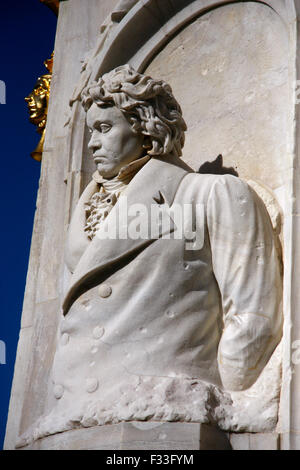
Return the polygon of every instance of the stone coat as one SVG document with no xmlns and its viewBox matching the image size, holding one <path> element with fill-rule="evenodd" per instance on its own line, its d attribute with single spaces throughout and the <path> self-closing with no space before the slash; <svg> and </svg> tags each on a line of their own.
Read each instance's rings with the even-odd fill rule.
<svg viewBox="0 0 300 470">
<path fill-rule="evenodd" d="M 271 221 L 263 203 L 249 186 L 240 179 L 230 175 L 221 176 L 195 173 L 180 160 L 170 157 L 151 159 L 137 174 L 130 183 L 124 193 L 129 208 L 138 203 L 149 209 L 154 205 L 173 207 L 191 203 L 197 210 L 195 223 L 200 242 L 196 250 L 188 249 L 187 240 L 174 236 L 178 227 L 170 215 L 168 228 L 158 223 L 159 236 L 154 239 L 102 239 L 96 235 L 90 242 L 84 232 L 84 204 L 97 189 L 93 181 L 82 195 L 70 225 L 66 263 L 74 274 L 63 304 L 64 314 L 59 333 L 58 345 L 53 367 L 54 394 L 57 400 L 52 423 L 61 421 L 61 429 L 66 429 L 72 423 L 91 425 L 135 419 L 198 421 L 218 420 L 214 412 L 230 403 L 226 390 L 242 390 L 253 384 L 268 361 L 281 336 L 282 323 L 281 310 L 281 276 Z M 105 231 L 120 200 L 99 229 Z M 215 404 L 210 406 L 213 389 Z"/>
</svg>

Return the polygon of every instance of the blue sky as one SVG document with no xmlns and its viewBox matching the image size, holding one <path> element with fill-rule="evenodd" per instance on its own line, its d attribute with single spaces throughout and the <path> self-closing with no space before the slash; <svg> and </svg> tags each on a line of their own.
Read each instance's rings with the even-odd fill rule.
<svg viewBox="0 0 300 470">
<path fill-rule="evenodd" d="M 4 81 L 6 86 L 6 104 L 0 104 L 0 150 L 2 163 L 1 194 L 1 224 L 2 272 L 0 280 L 1 307 L 0 320 L 0 340 L 6 343 L 6 364 L 0 364 L 0 449 L 2 449 L 5 430 L 20 324 L 35 207 L 41 165 L 29 156 L 37 145 L 39 138 L 34 126 L 28 121 L 28 112 L 24 98 L 32 89 L 38 76 L 48 72 L 43 65 L 44 60 L 50 57 L 54 47 L 57 19 L 51 10 L 37 0 L 15 0 L 11 2 L 1 2 L 0 11 L 0 80 Z"/>
</svg>

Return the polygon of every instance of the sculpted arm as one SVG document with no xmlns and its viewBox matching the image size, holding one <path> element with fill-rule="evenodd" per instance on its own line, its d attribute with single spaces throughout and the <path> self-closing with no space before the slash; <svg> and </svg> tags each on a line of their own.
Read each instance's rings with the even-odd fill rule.
<svg viewBox="0 0 300 470">
<path fill-rule="evenodd" d="M 226 176 L 219 179 L 210 193 L 207 209 L 208 230 L 210 238 L 214 273 L 220 289 L 223 308 L 224 330 L 219 344 L 218 355 L 219 370 L 224 388 L 231 390 L 243 390 L 248 388 L 255 382 L 268 361 L 273 351 L 281 338 L 282 322 L 281 307 L 282 285 L 278 255 L 275 244 L 273 229 L 267 212 L 262 202 L 249 186 L 237 178 Z"/>
</svg>

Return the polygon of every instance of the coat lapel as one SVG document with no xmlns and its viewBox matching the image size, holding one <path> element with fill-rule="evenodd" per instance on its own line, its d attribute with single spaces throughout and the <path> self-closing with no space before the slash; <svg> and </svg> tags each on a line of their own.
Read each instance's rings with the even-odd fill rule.
<svg viewBox="0 0 300 470">
<path fill-rule="evenodd" d="M 74 301 L 85 292 L 99 284 L 127 263 L 156 239 L 174 230 L 174 225 L 172 220 L 162 224 L 159 220 L 154 219 L 155 227 L 149 225 L 148 235 L 145 237 L 134 230 L 141 217 L 140 209 L 150 216 L 152 207 L 159 205 L 163 209 L 164 205 L 171 206 L 180 182 L 185 175 L 193 170 L 180 160 L 171 156 L 161 158 L 152 158 L 137 174 L 132 180 L 120 198 L 83 254 L 73 274 L 69 288 L 63 304 L 63 310 L 65 315 Z M 129 227 L 129 236 L 125 233 Z M 119 230 L 123 225 L 123 230 Z"/>
</svg>

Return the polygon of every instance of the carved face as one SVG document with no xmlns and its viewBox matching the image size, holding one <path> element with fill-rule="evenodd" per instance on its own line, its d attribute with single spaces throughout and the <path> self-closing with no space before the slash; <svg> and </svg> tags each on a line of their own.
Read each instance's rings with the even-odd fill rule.
<svg viewBox="0 0 300 470">
<path fill-rule="evenodd" d="M 25 99 L 28 104 L 29 111 L 30 115 L 30 120 L 33 124 L 38 125 L 46 118 L 47 108 L 48 104 L 49 88 L 47 85 L 48 82 L 46 78 L 40 77 L 37 81 L 35 86 L 33 90 Z"/>
<path fill-rule="evenodd" d="M 142 135 L 138 135 L 134 133 L 129 123 L 121 111 L 116 107 L 101 108 L 95 102 L 87 112 L 87 124 L 91 133 L 91 138 L 88 146 L 93 152 L 93 157 L 99 172 L 103 177 L 108 178 L 116 176 L 123 166 L 127 165 L 141 156 L 143 152 L 143 143 L 144 139 Z"/>
</svg>

